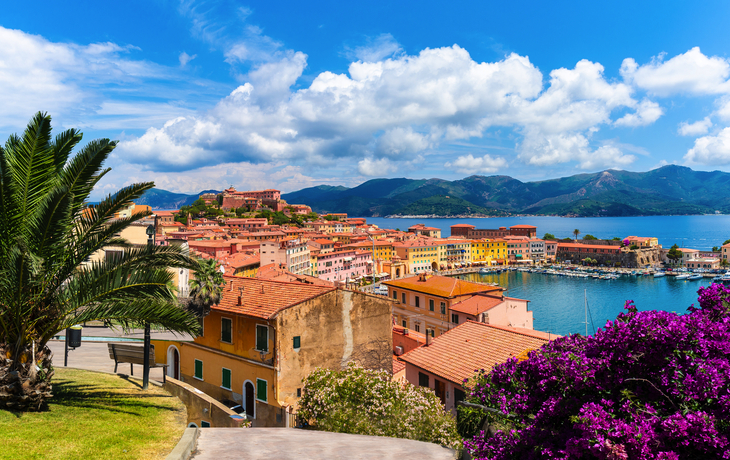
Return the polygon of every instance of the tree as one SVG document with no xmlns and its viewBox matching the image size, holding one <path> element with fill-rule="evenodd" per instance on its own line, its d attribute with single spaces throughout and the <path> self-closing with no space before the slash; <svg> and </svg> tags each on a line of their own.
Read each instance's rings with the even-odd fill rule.
<svg viewBox="0 0 730 460">
<path fill-rule="evenodd" d="M 304 379 L 302 397 L 299 401 L 298 414 L 315 428 L 325 431 L 403 438 L 435 443 L 459 450 L 461 444 L 452 416 L 445 411 L 440 400 L 430 389 L 414 386 L 405 382 L 393 381 L 391 373 L 381 370 L 367 370 L 351 363 L 345 369 L 337 371 L 317 368 Z"/>
<path fill-rule="evenodd" d="M 723 242 L 723 246 L 730 243 L 730 239 L 726 240 Z"/>
<path fill-rule="evenodd" d="M 543 237 L 543 240 L 555 240 L 556 238 L 553 234 L 549 233 L 545 233 Z"/>
<path fill-rule="evenodd" d="M 720 260 L 720 266 L 724 267 L 728 267 L 726 266 L 730 265 L 730 261 L 729 263 L 728 260 L 723 258 L 723 259 Z"/>
<path fill-rule="evenodd" d="M 716 246 L 713 246 L 712 248 L 712 252 L 718 252 L 720 251 L 720 247 Z"/>
<path fill-rule="evenodd" d="M 210 311 L 211 306 L 219 303 L 221 298 L 224 282 L 223 274 L 220 270 L 216 259 L 202 259 L 199 260 L 194 273 L 194 277 L 190 282 L 190 299 L 188 305 L 188 309 L 200 318 L 206 316 Z"/>
<path fill-rule="evenodd" d="M 579 233 L 580 235 L 580 230 L 576 228 L 576 229 L 573 230 L 573 234 L 574 234 L 576 241 L 578 238 Z"/>
<path fill-rule="evenodd" d="M 127 218 L 114 218 L 114 215 L 155 185 L 151 182 L 130 185 L 109 196 L 93 207 L 87 205 L 90 193 L 108 170 L 101 167 L 117 143 L 104 138 L 93 141 L 71 156 L 83 135 L 73 128 L 51 138 L 51 117 L 39 112 L 31 120 L 22 136 L 11 135 L 0 152 L 0 313 L 0 408 L 19 410 L 40 410 L 51 395 L 52 367 L 47 343 L 54 335 L 75 324 L 97 320 L 119 324 L 124 328 L 141 327 L 146 323 L 177 332 L 197 334 L 200 327 L 195 317 L 180 307 L 171 285 L 173 276 L 168 267 L 192 268 L 194 264 L 178 246 L 147 245 L 137 249 L 116 235 L 151 213 L 141 212 Z M 90 257 L 111 246 L 122 249 L 122 256 L 89 261 Z"/>
<path fill-rule="evenodd" d="M 690 306 L 687 314 L 658 311 L 638 311 L 631 300 L 625 303 L 626 311 L 592 336 L 585 337 L 577 334 L 557 339 L 529 353 L 526 360 L 511 359 L 494 367 L 489 373 L 479 372 L 469 381 L 470 401 L 494 409 L 491 436 L 475 432 L 465 445 L 476 459 L 552 458 L 569 460 L 590 459 L 685 459 L 726 458 L 730 443 L 730 405 L 728 401 L 730 382 L 730 289 L 717 284 L 699 290 L 699 309 Z"/>
<path fill-rule="evenodd" d="M 612 241 L 621 241 L 621 238 L 617 237 L 615 237 L 610 240 Z"/>
<path fill-rule="evenodd" d="M 667 258 L 669 258 L 674 264 L 678 260 L 682 258 L 683 254 L 681 250 L 679 250 L 678 244 L 674 244 L 669 250 L 667 253 Z"/>
<path fill-rule="evenodd" d="M 598 240 L 598 238 L 590 234 L 586 234 L 583 239 L 586 240 Z"/>
</svg>

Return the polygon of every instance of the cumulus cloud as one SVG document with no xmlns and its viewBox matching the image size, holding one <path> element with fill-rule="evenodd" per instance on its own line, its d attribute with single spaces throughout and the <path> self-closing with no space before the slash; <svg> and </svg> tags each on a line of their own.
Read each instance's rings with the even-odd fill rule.
<svg viewBox="0 0 730 460">
<path fill-rule="evenodd" d="M 691 123 L 683 122 L 679 124 L 678 133 L 683 136 L 696 136 L 706 134 L 713 125 L 709 117 L 705 117 L 704 119 Z"/>
<path fill-rule="evenodd" d="M 466 174 L 473 174 L 477 173 L 489 174 L 494 173 L 507 166 L 507 161 L 502 157 L 493 157 L 487 154 L 482 157 L 475 157 L 471 154 L 464 156 L 459 156 L 455 161 L 445 163 L 444 167 Z"/>
<path fill-rule="evenodd" d="M 369 157 L 363 159 L 358 162 L 358 172 L 363 175 L 372 177 L 385 175 L 391 172 L 395 172 L 397 170 L 397 166 L 387 158 L 374 159 Z"/>
<path fill-rule="evenodd" d="M 529 131 L 525 136 L 519 147 L 519 157 L 528 164 L 539 166 L 548 166 L 573 160 L 578 162 L 578 168 L 589 170 L 600 168 L 614 168 L 628 165 L 635 161 L 635 156 L 624 154 L 618 146 L 610 144 L 603 145 L 596 149 L 591 148 L 587 137 L 581 134 L 556 134 L 544 135 L 536 131 Z"/>
<path fill-rule="evenodd" d="M 620 72 L 624 80 L 636 86 L 661 96 L 667 96 L 678 93 L 695 94 L 720 94 L 730 92 L 730 83 L 727 79 L 730 75 L 730 64 L 727 59 L 719 57 L 708 57 L 701 52 L 699 47 L 695 47 L 684 53 L 664 61 L 665 54 L 658 55 L 649 64 L 639 65 L 633 58 L 627 58 L 623 61 Z"/>
<path fill-rule="evenodd" d="M 730 128 L 725 128 L 714 136 L 706 136 L 696 139 L 693 148 L 690 149 L 684 157 L 685 160 L 692 163 L 698 163 L 708 165 L 725 165 L 730 164 Z"/>
<path fill-rule="evenodd" d="M 614 122 L 615 126 L 637 127 L 650 125 L 663 115 L 664 111 L 657 103 L 645 99 L 637 106 L 634 113 L 630 113 L 619 119 Z"/>
<path fill-rule="evenodd" d="M 348 157 L 356 159 L 361 174 L 370 175 L 379 166 L 379 175 L 392 170 L 394 162 L 408 161 L 442 142 L 482 136 L 486 129 L 497 126 L 510 127 L 532 137 L 524 141 L 522 159 L 534 165 L 546 158 L 551 162 L 578 162 L 585 168 L 596 162 L 586 158 L 587 152 L 600 152 L 601 164 L 627 164 L 634 156 L 624 155 L 616 145 L 609 150 L 590 149 L 587 136 L 601 125 L 612 124 L 611 111 L 623 107 L 634 109 L 619 125 L 632 126 L 649 124 L 661 115 L 661 107 L 650 101 L 635 101 L 629 84 L 606 81 L 601 64 L 583 60 L 571 69 L 562 68 L 551 71 L 548 87 L 544 89 L 542 73 L 525 57 L 512 54 L 497 62 L 475 62 L 465 49 L 455 46 L 423 50 L 417 56 L 403 55 L 375 62 L 359 61 L 351 63 L 346 74 L 323 72 L 317 75 L 308 87 L 292 90 L 306 66 L 306 54 L 290 52 L 283 53 L 278 61 L 263 63 L 247 74 L 247 81 L 207 113 L 179 118 L 161 128 L 152 128 L 141 137 L 123 143 L 120 147 L 130 161 L 142 161 L 157 170 L 183 170 L 195 167 L 202 162 L 263 161 L 301 161 L 311 164 L 324 164 L 333 159 Z M 177 153 L 150 158 L 149 152 L 167 150 Z M 559 139 L 578 141 L 584 146 L 577 148 Z M 541 142 L 534 139 L 547 140 L 541 148 L 528 148 Z"/>
</svg>

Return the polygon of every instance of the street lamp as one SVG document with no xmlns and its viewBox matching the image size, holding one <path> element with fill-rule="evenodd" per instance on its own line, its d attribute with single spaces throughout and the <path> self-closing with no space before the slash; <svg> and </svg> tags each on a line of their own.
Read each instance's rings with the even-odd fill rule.
<svg viewBox="0 0 730 460">
<path fill-rule="evenodd" d="M 145 322 L 144 335 L 144 342 L 143 351 L 144 355 L 143 360 L 143 382 L 142 389 L 147 391 L 149 380 L 149 369 L 150 339 L 150 326 L 149 322 Z M 148 237 L 147 243 L 148 247 L 154 247 L 155 225 L 149 225 L 146 229 L 146 233 Z"/>
</svg>

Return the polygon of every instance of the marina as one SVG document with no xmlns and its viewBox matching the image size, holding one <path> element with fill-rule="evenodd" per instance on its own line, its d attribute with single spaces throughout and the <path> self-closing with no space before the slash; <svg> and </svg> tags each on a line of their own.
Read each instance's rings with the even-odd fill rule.
<svg viewBox="0 0 730 460">
<path fill-rule="evenodd" d="M 712 284 L 714 275 L 693 279 L 680 279 L 672 274 L 659 277 L 635 274 L 604 274 L 566 270 L 563 274 L 526 269 L 507 269 L 488 273 L 481 273 L 477 270 L 471 273 L 462 273 L 454 276 L 467 280 L 498 285 L 505 288 L 507 296 L 530 300 L 529 309 L 533 311 L 535 329 L 562 335 L 585 332 L 584 297 L 587 297 L 590 324 L 588 329 L 590 334 L 623 311 L 624 301 L 634 300 L 639 310 L 660 310 L 684 313 L 689 306 L 697 303 L 697 289 Z"/>
</svg>

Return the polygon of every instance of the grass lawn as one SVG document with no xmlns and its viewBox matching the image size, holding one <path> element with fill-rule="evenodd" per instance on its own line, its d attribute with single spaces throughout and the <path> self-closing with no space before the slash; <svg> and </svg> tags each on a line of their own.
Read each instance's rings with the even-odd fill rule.
<svg viewBox="0 0 730 460">
<path fill-rule="evenodd" d="M 157 386 L 150 385 L 148 392 L 142 391 L 139 381 L 125 379 L 119 376 L 80 370 L 57 368 L 53 380 L 53 398 L 49 401 L 49 411 L 37 413 L 17 413 L 0 410 L 0 459 L 146 459 L 165 458 L 172 450 L 181 436 L 186 425 L 186 408 L 180 401 Z"/>
</svg>

